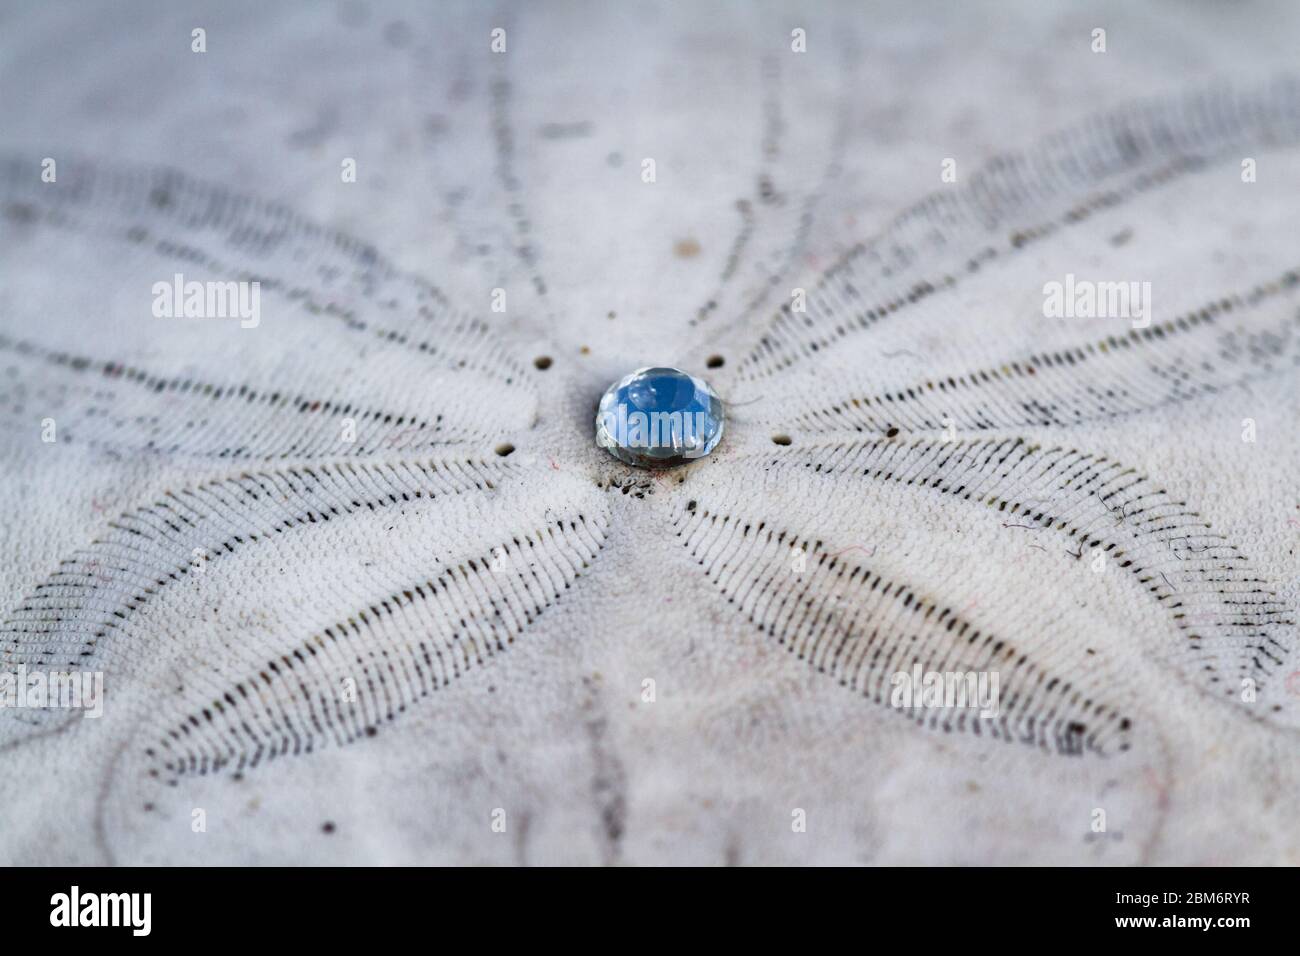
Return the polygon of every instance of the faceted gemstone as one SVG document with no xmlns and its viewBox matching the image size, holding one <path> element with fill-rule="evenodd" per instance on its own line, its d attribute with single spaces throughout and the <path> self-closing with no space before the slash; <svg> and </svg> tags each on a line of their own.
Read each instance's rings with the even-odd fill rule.
<svg viewBox="0 0 1300 956">
<path fill-rule="evenodd" d="M 640 368 L 611 385 L 601 399 L 596 418 L 596 442 L 621 461 L 641 467 L 659 467 L 680 464 L 709 454 L 722 438 L 724 415 L 722 402 L 705 381 L 674 368 Z"/>
</svg>

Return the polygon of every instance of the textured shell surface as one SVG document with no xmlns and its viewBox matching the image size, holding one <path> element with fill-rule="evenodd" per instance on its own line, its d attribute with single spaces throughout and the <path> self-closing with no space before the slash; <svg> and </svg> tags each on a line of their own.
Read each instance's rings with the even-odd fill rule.
<svg viewBox="0 0 1300 956">
<path fill-rule="evenodd" d="M 1300 662 L 1297 633 L 1300 442 L 1300 84 L 1293 77 L 1298 5 L 955 4 L 936 15 L 908 4 L 267 4 L 0 5 L 0 91 L 0 169 L 0 672 L 102 674 L 102 717 L 58 707 L 0 707 L 0 863 L 1300 864 Z M 725 439 L 707 457 L 652 472 L 627 466 L 595 445 L 592 422 L 603 390 L 633 369 L 664 366 L 704 378 L 727 406 Z M 899 673 L 996 674 L 999 712 L 895 705 Z M 158 288 L 191 281 L 258 287 L 257 321 L 158 315 Z M 1050 315 L 1050 288 L 1140 289 L 1137 316 Z"/>
</svg>

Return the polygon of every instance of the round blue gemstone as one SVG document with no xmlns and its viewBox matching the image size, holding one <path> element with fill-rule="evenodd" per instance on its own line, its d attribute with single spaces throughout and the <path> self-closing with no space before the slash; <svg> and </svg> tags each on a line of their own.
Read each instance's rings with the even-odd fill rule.
<svg viewBox="0 0 1300 956">
<path fill-rule="evenodd" d="M 723 434 L 724 414 L 722 402 L 705 381 L 674 368 L 639 368 L 613 384 L 602 397 L 596 416 L 596 442 L 621 461 L 641 467 L 656 467 L 680 464 L 709 454 L 717 445 Z"/>
</svg>

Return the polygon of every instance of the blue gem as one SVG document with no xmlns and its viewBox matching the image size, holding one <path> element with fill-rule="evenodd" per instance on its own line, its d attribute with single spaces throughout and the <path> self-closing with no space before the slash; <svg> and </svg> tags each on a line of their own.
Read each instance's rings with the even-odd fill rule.
<svg viewBox="0 0 1300 956">
<path fill-rule="evenodd" d="M 596 442 L 621 461 L 641 467 L 655 467 L 675 465 L 708 455 L 717 445 L 723 434 L 724 414 L 722 402 L 704 381 L 674 368 L 640 368 L 611 385 L 601 399 L 596 418 Z"/>
</svg>

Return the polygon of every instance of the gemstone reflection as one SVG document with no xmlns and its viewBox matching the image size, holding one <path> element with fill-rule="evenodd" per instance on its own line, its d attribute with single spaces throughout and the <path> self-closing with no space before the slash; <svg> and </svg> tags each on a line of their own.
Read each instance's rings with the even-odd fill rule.
<svg viewBox="0 0 1300 956">
<path fill-rule="evenodd" d="M 640 368 L 612 384 L 601 399 L 596 417 L 596 441 L 619 460 L 640 467 L 661 467 L 679 464 L 705 456 L 714 450 L 723 434 L 724 414 L 722 402 L 705 381 L 674 368 Z"/>
</svg>

